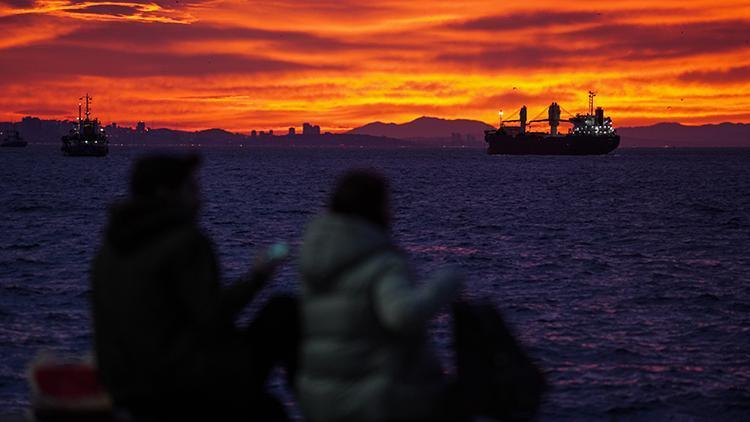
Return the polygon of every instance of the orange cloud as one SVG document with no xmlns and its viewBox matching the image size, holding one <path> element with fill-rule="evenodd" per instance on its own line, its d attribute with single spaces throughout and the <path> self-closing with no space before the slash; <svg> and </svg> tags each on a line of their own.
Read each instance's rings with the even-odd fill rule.
<svg viewBox="0 0 750 422">
<path fill-rule="evenodd" d="M 724 2 L 663 0 L 655 7 L 651 1 L 607 2 L 592 10 L 590 2 L 541 0 L 499 8 L 496 2 L 476 0 L 461 2 L 323 0 L 242 1 L 236 0 L 148 1 L 0 0 L 0 86 L 5 94 L 0 100 L 0 120 L 17 119 L 27 114 L 51 118 L 72 117 L 77 97 L 87 91 L 95 96 L 95 114 L 105 120 L 126 124 L 145 119 L 151 127 L 168 126 L 190 129 L 222 127 L 241 132 L 256 128 L 281 130 L 311 120 L 327 130 L 343 130 L 372 121 L 405 121 L 422 115 L 495 121 L 498 109 L 513 110 L 526 103 L 534 111 L 556 100 L 572 113 L 586 105 L 586 92 L 591 88 L 619 126 L 668 120 L 689 123 L 750 120 L 750 6 L 745 0 Z"/>
<path fill-rule="evenodd" d="M 181 23 L 186 24 L 196 21 L 190 14 L 175 8 L 166 7 L 156 2 L 83 1 L 59 0 L 38 0 L 31 2 L 21 2 L 14 8 L 12 4 L 0 9 L 0 16 L 36 14 L 83 20 L 102 21 L 124 21 L 166 23 Z"/>
</svg>

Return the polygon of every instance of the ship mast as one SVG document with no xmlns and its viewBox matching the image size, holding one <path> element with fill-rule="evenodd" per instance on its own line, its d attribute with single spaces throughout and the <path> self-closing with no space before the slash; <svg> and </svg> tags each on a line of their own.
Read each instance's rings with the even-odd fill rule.
<svg viewBox="0 0 750 422">
<path fill-rule="evenodd" d="M 90 114 L 89 105 L 89 100 L 93 98 L 89 97 L 88 92 L 86 95 L 86 109 L 85 113 L 87 122 L 89 119 Z"/>
<path fill-rule="evenodd" d="M 588 114 L 591 115 L 595 114 L 594 113 L 594 98 L 596 95 L 597 94 L 593 91 L 590 91 L 588 92 L 589 96 L 589 110 Z"/>
</svg>

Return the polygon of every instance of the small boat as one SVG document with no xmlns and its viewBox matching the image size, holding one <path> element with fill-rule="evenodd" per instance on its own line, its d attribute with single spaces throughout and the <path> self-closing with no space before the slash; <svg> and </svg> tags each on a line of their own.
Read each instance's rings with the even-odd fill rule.
<svg viewBox="0 0 750 422">
<path fill-rule="evenodd" d="M 28 142 L 23 139 L 20 135 L 20 133 L 16 130 L 15 125 L 11 125 L 10 129 L 4 130 L 0 130 L 0 147 L 27 147 Z"/>
<path fill-rule="evenodd" d="M 108 140 L 104 128 L 101 127 L 99 120 L 90 118 L 90 102 L 92 98 L 86 93 L 85 100 L 85 118 L 82 118 L 82 105 L 79 101 L 79 109 L 78 124 L 71 129 L 69 134 L 62 137 L 62 145 L 61 149 L 64 155 L 69 156 L 106 156 L 108 153 Z"/>
</svg>

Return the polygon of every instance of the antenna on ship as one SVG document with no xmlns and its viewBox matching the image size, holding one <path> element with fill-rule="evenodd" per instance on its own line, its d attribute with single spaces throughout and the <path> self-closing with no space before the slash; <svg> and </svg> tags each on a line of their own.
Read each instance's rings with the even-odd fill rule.
<svg viewBox="0 0 750 422">
<path fill-rule="evenodd" d="M 78 112 L 79 110 L 78 117 L 78 128 L 79 132 L 81 131 L 82 117 L 82 103 L 83 97 L 79 97 Z"/>
<path fill-rule="evenodd" d="M 90 114 L 89 105 L 89 100 L 93 98 L 89 97 L 88 92 L 86 95 L 86 112 L 85 112 L 87 122 L 89 119 Z"/>
<path fill-rule="evenodd" d="M 594 111 L 594 98 L 596 95 L 597 94 L 593 91 L 590 91 L 588 92 L 589 96 L 589 110 L 588 114 L 591 115 L 593 115 Z"/>
</svg>

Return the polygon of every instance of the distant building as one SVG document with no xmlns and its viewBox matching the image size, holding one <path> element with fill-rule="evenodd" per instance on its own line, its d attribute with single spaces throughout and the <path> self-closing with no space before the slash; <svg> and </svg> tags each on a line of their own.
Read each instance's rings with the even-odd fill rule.
<svg viewBox="0 0 750 422">
<path fill-rule="evenodd" d="M 320 126 L 316 125 L 314 126 L 309 123 L 304 123 L 303 126 L 303 135 L 320 135 Z"/>
<path fill-rule="evenodd" d="M 37 130 L 42 127 L 42 123 L 41 119 L 35 117 L 27 116 L 20 120 L 24 127 L 31 128 L 29 129 Z"/>
<path fill-rule="evenodd" d="M 269 136 L 272 136 L 270 137 L 274 136 L 274 133 L 272 129 L 270 130 L 269 131 Z"/>
<path fill-rule="evenodd" d="M 296 134 L 296 129 L 294 127 L 290 127 L 289 130 L 288 135 L 293 136 Z"/>
<path fill-rule="evenodd" d="M 145 122 L 141 121 L 138 121 L 136 125 L 136 132 L 141 133 L 145 132 L 146 131 L 146 127 Z"/>
<path fill-rule="evenodd" d="M 257 136 L 258 135 L 256 130 L 252 130 L 250 133 L 250 135 L 252 138 L 256 138 Z"/>
</svg>

